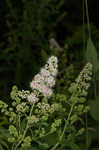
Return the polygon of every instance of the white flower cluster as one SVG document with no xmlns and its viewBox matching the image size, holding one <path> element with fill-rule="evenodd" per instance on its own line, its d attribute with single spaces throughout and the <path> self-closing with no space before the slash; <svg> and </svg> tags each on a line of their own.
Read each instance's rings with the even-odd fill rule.
<svg viewBox="0 0 99 150">
<path fill-rule="evenodd" d="M 27 96 L 27 98 L 30 103 L 34 103 L 38 102 L 38 99 L 34 93 L 32 92 L 31 94 Z"/>
<path fill-rule="evenodd" d="M 28 112 L 29 108 L 29 106 L 27 106 L 25 102 L 21 102 L 23 103 L 17 105 L 16 107 L 16 111 L 19 113 L 24 113 Z"/>
<path fill-rule="evenodd" d="M 29 91 L 21 90 L 23 91 L 19 91 L 15 94 L 18 96 L 23 99 L 27 98 L 27 97 L 30 93 L 30 91 Z"/>
<path fill-rule="evenodd" d="M 61 109 L 61 105 L 57 103 L 55 103 L 51 105 L 47 103 L 44 102 L 40 103 L 40 101 L 37 105 L 37 107 L 39 111 L 37 113 L 39 112 L 40 114 L 44 113 L 42 114 L 51 113 L 51 114 L 54 113 L 55 111 L 59 111 Z"/>
<path fill-rule="evenodd" d="M 36 123 L 40 120 L 34 115 L 27 117 L 28 123 L 30 124 L 35 123 Z"/>
<path fill-rule="evenodd" d="M 48 98 L 51 97 L 52 93 L 53 93 L 52 88 L 54 87 L 55 83 L 55 79 L 58 71 L 57 70 L 58 66 L 58 62 L 57 57 L 53 56 L 51 56 L 48 60 L 46 65 L 42 68 L 41 69 L 40 73 L 37 74 L 34 78 L 30 84 L 30 86 L 32 89 L 32 90 L 36 89 L 37 90 L 41 93 L 44 94 L 42 95 Z M 35 98 L 34 93 L 31 94 L 27 97 L 29 102 L 35 101 L 33 100 L 37 101 L 36 96 Z"/>
</svg>

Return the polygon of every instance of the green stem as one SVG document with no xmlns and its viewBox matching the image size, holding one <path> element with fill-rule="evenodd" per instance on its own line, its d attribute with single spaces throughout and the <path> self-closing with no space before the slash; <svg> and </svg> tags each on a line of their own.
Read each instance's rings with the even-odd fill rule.
<svg viewBox="0 0 99 150">
<path fill-rule="evenodd" d="M 39 138 L 45 137 L 53 133 L 51 132 L 46 133 L 48 134 L 43 135 L 40 137 L 36 138 L 36 140 L 41 139 Z"/>
<path fill-rule="evenodd" d="M 14 148 L 15 142 L 12 146 L 12 150 L 14 150 Z"/>
<path fill-rule="evenodd" d="M 20 114 L 18 114 L 18 118 L 19 128 L 19 135 L 20 133 Z"/>
<path fill-rule="evenodd" d="M 16 150 L 20 144 L 21 144 L 25 137 L 29 127 L 28 121 L 26 127 L 27 128 L 25 128 L 22 139 L 18 142 L 14 150 Z M 33 115 L 32 114 L 33 109 L 34 105 L 34 103 L 31 107 L 30 113 L 29 116 Z M 12 150 L 13 150 L 13 149 L 12 148 Z"/>
<path fill-rule="evenodd" d="M 59 139 L 59 140 L 54 147 L 53 146 L 51 150 L 55 150 L 59 145 L 62 140 L 67 127 L 69 119 L 70 119 L 71 114 L 73 110 L 74 105 L 74 103 L 71 107 L 67 120 L 65 121 L 65 125 L 62 133 Z"/>
<path fill-rule="evenodd" d="M 88 127 L 87 116 L 87 112 L 86 114 L 86 150 L 88 150 Z"/>
<path fill-rule="evenodd" d="M 85 38 L 85 5 L 84 0 L 83 1 L 83 53 L 85 53 L 85 41 L 86 43 Z"/>
<path fill-rule="evenodd" d="M 89 38 L 91 38 L 91 33 L 90 24 L 88 11 L 88 4 L 87 0 L 85 0 L 86 10 L 87 22 L 88 28 Z"/>
</svg>

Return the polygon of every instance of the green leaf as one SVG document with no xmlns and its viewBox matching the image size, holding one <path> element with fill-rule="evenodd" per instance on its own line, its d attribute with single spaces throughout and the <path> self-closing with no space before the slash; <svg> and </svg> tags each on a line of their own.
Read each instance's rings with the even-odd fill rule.
<svg viewBox="0 0 99 150">
<path fill-rule="evenodd" d="M 6 150 L 9 150 L 8 144 L 3 140 L 0 139 L 0 144 L 4 147 L 8 149 Z"/>
<path fill-rule="evenodd" d="M 99 122 L 99 96 L 97 96 L 95 100 L 91 100 L 89 103 L 90 107 L 90 113 L 93 118 L 94 119 Z"/>
<path fill-rule="evenodd" d="M 39 149 L 35 147 L 31 147 L 30 150 L 39 150 Z"/>
<path fill-rule="evenodd" d="M 65 144 L 65 146 L 72 149 L 73 150 L 81 150 L 81 146 L 80 148 L 79 145 L 76 144 L 74 140 L 74 139 L 70 141 L 65 141 L 66 146 Z M 74 138 L 74 137 L 73 136 L 73 138 Z"/>
<path fill-rule="evenodd" d="M 43 139 L 45 144 L 46 143 L 47 143 L 49 147 L 55 145 L 58 139 L 58 138 L 57 134 L 53 134 L 51 135 L 45 136 L 47 137 Z"/>
<path fill-rule="evenodd" d="M 8 131 L 7 129 L 0 127 L 0 150 L 4 149 L 3 148 L 8 150 L 9 150 L 8 139 L 9 136 Z M 2 147 L 2 148 L 1 148 L 1 147 Z"/>
<path fill-rule="evenodd" d="M 17 150 L 41 150 L 36 147 L 32 146 L 28 148 L 21 148 Z"/>
<path fill-rule="evenodd" d="M 80 148 L 80 150 L 85 150 L 86 149 L 86 145 L 83 143 L 78 143 L 78 145 Z"/>
<path fill-rule="evenodd" d="M 0 146 L 0 150 L 4 150 L 1 144 Z"/>
<path fill-rule="evenodd" d="M 89 61 L 92 65 L 93 64 L 94 71 L 95 73 L 99 71 L 99 62 L 98 58 L 97 51 L 91 39 L 89 37 L 87 44 L 87 49 L 85 55 L 85 57 L 88 63 Z"/>
<path fill-rule="evenodd" d="M 73 149 L 71 150 L 81 150 L 77 144 L 72 143 L 70 147 Z"/>
</svg>

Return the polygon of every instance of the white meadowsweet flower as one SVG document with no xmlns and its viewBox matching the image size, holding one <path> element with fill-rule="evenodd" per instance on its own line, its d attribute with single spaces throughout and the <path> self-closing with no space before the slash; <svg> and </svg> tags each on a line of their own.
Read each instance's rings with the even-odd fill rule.
<svg viewBox="0 0 99 150">
<path fill-rule="evenodd" d="M 46 63 L 50 64 L 54 63 L 57 64 L 58 62 L 58 61 L 57 57 L 53 56 L 51 56 L 48 60 L 48 62 Z"/>
<path fill-rule="evenodd" d="M 36 74 L 38 75 L 35 75 L 34 80 L 35 81 L 39 83 L 43 82 L 44 81 L 44 77 L 40 74 Z"/>
<path fill-rule="evenodd" d="M 46 65 L 42 68 L 41 69 L 40 73 L 36 75 L 30 84 L 30 86 L 33 90 L 35 89 L 42 93 L 43 95 L 44 96 L 49 98 L 52 94 L 53 93 L 52 88 L 55 84 L 55 78 L 57 74 L 58 70 L 57 72 L 58 63 L 57 65 L 58 62 L 57 57 L 53 56 L 51 56 L 48 60 Z"/>
<path fill-rule="evenodd" d="M 45 67 L 47 71 L 48 69 L 50 71 L 50 75 L 55 76 L 57 76 L 58 71 L 57 68 L 57 67 L 56 67 L 51 64 L 50 65 L 46 65 Z M 55 65 L 57 66 L 57 64 Z"/>
<path fill-rule="evenodd" d="M 30 86 L 33 90 L 35 86 L 36 88 L 36 82 L 32 80 L 30 83 Z"/>
<path fill-rule="evenodd" d="M 38 102 L 38 99 L 34 93 L 31 93 L 31 94 L 27 96 L 27 100 L 31 103 L 35 103 Z"/>
<path fill-rule="evenodd" d="M 52 73 L 51 71 L 52 76 L 55 76 L 56 77 L 58 72 L 57 69 L 53 69 Z"/>
<path fill-rule="evenodd" d="M 40 72 L 42 76 L 46 77 L 50 76 L 50 73 L 47 69 L 43 68 L 42 68 Z"/>
<path fill-rule="evenodd" d="M 38 81 L 33 81 L 30 83 L 30 87 L 33 89 L 37 89 L 37 90 L 41 89 L 41 83 L 36 82 Z"/>
<path fill-rule="evenodd" d="M 52 89 L 51 89 L 47 87 L 43 87 L 42 90 L 42 94 L 46 97 L 48 98 L 51 97 L 51 96 L 53 93 Z"/>
<path fill-rule="evenodd" d="M 55 84 L 55 78 L 52 76 L 48 76 L 50 77 L 46 77 L 45 80 L 45 81 L 49 87 L 53 87 Z"/>
</svg>

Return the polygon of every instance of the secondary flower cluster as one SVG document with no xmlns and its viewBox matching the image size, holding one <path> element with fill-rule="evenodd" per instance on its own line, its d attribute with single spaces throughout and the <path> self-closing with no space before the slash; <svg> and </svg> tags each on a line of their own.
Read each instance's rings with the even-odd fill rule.
<svg viewBox="0 0 99 150">
<path fill-rule="evenodd" d="M 91 78 L 92 74 L 92 64 L 91 63 L 87 63 L 83 70 L 82 70 L 77 78 L 74 83 L 72 83 L 70 88 L 69 89 L 69 90 L 72 94 L 76 89 L 76 91 L 80 96 L 86 96 L 87 95 L 87 91 L 90 85 L 89 81 L 90 81 L 92 77 Z"/>
<path fill-rule="evenodd" d="M 41 103 L 40 101 L 37 105 L 38 111 L 35 113 L 40 114 L 45 114 L 50 113 L 50 114 L 55 112 L 56 111 L 62 110 L 60 109 L 62 108 L 61 104 L 55 103 L 51 105 L 47 103 L 43 102 Z"/>
<path fill-rule="evenodd" d="M 58 66 L 58 62 L 57 57 L 53 56 L 51 56 L 48 60 L 46 64 L 43 68 L 41 68 L 40 72 L 36 75 L 35 76 L 32 81 L 31 80 L 30 86 L 32 89 L 33 90 L 37 90 L 41 93 L 42 93 L 44 97 L 50 98 L 53 92 L 52 88 L 54 87 L 55 83 L 55 81 L 58 70 L 57 71 Z M 38 99 L 35 95 L 33 91 L 27 98 L 29 102 L 37 102 L 38 100 Z"/>
<path fill-rule="evenodd" d="M 30 103 L 34 103 L 38 102 L 38 99 L 34 93 L 32 92 L 31 94 L 27 96 L 27 98 Z"/>
<path fill-rule="evenodd" d="M 81 71 L 77 79 L 76 78 L 76 82 L 79 92 L 84 93 L 82 92 L 87 90 L 88 90 L 88 89 L 90 85 L 89 81 L 90 81 L 92 77 L 91 78 L 92 74 L 92 64 L 91 63 L 87 63 L 83 70 Z"/>
</svg>

